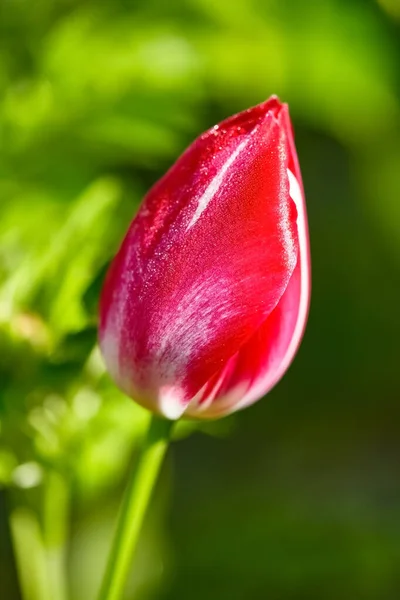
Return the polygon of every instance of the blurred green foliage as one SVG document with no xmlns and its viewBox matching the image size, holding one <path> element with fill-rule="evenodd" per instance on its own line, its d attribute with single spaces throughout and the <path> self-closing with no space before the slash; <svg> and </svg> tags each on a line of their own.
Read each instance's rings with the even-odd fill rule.
<svg viewBox="0 0 400 600">
<path fill-rule="evenodd" d="M 222 440 L 195 436 L 174 446 L 174 461 L 162 478 L 126 598 L 261 600 L 335 600 L 356 599 L 397 600 L 400 594 L 400 486 L 397 466 L 399 457 L 400 219 L 400 13 L 397 0 L 323 0 L 314 3 L 291 0 L 150 0 L 135 3 L 127 0 L 0 0 L 0 483 L 7 492 L 11 531 L 17 546 L 15 558 L 20 569 L 25 555 L 37 557 L 21 586 L 28 600 L 40 589 L 44 598 L 57 600 L 43 566 L 50 560 L 52 579 L 62 578 L 66 558 L 71 599 L 93 598 L 110 538 L 123 476 L 149 416 L 117 391 L 105 373 L 96 345 L 97 298 L 104 272 L 144 194 L 196 135 L 223 118 L 276 93 L 290 104 L 308 200 L 314 272 L 313 303 L 307 335 L 293 367 L 269 398 L 240 415 L 234 430 L 230 421 L 221 421 Z M 9 544 L 0 545 L 4 599 L 18 599 Z"/>
</svg>

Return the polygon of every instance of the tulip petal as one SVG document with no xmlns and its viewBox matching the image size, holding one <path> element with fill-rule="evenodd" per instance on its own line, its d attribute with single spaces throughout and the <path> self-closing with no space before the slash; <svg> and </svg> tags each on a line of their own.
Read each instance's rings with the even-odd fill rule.
<svg viewBox="0 0 400 600">
<path fill-rule="evenodd" d="M 299 252 L 299 259 L 288 285 L 277 306 L 257 331 L 228 362 L 222 370 L 211 378 L 186 410 L 186 414 L 199 418 L 215 418 L 243 408 L 254 402 L 264 395 L 276 384 L 286 371 L 294 357 L 303 336 L 309 308 L 310 288 L 310 267 L 307 224 L 304 199 L 301 183 L 288 169 L 291 196 L 295 202 L 298 210 Z"/>
<path fill-rule="evenodd" d="M 299 239 L 296 204 L 289 194 L 288 167 L 297 173 L 298 167 L 288 131 L 286 107 L 274 99 L 229 119 L 198 138 L 146 197 L 108 274 L 101 300 L 100 343 L 109 369 L 121 387 L 139 402 L 171 418 L 178 418 L 187 408 L 190 413 L 207 385 L 232 367 L 229 363 L 247 364 L 245 346 L 249 346 L 249 358 L 253 353 L 252 344 L 264 347 L 274 335 L 260 332 L 281 327 L 283 306 L 300 292 L 289 292 L 301 278 L 299 274 Z M 271 359 L 264 354 L 258 372 L 263 374 Z M 260 335 L 263 342 L 254 342 Z"/>
</svg>

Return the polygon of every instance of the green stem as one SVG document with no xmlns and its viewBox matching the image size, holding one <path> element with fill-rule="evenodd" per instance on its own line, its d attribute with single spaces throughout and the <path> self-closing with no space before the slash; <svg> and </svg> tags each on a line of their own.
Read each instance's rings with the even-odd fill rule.
<svg viewBox="0 0 400 600">
<path fill-rule="evenodd" d="M 99 600 L 119 600 L 122 596 L 131 565 L 134 551 L 136 546 L 147 507 L 161 466 L 168 446 L 170 433 L 173 422 L 153 416 L 135 469 L 131 472 L 118 520 L 116 533 L 109 557 L 103 583 L 100 591 Z"/>
<path fill-rule="evenodd" d="M 52 596 L 49 583 L 45 549 L 38 519 L 36 514 L 32 511 L 26 508 L 15 508 L 10 515 L 10 523 L 16 561 L 18 576 L 21 588 L 22 596 L 24 600 L 52 600 Z"/>
<path fill-rule="evenodd" d="M 68 483 L 63 475 L 53 470 L 49 470 L 44 483 L 44 495 L 43 520 L 44 538 L 48 568 L 48 574 L 52 600 L 67 600 L 68 594 L 67 588 L 66 565 L 67 561 L 66 552 L 66 548 L 68 536 L 69 499 L 69 490 Z"/>
</svg>

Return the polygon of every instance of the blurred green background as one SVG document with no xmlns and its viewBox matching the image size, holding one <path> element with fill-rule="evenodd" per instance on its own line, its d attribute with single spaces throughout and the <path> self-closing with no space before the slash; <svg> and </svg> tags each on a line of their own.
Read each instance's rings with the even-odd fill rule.
<svg viewBox="0 0 400 600">
<path fill-rule="evenodd" d="M 120 394 L 109 380 L 95 345 L 97 297 L 105 270 L 145 192 L 199 133 L 231 114 L 260 102 L 274 92 L 290 104 L 308 203 L 313 265 L 313 298 L 307 334 L 292 368 L 268 397 L 251 408 L 174 444 L 164 469 L 147 519 L 125 599 L 140 600 L 398 600 L 400 596 L 400 350 L 400 0 L 169 0 L 101 0 L 0 0 L 0 598 L 9 600 L 63 600 L 67 598 L 85 600 L 95 598 L 128 466 L 145 429 L 149 415 Z"/>
</svg>

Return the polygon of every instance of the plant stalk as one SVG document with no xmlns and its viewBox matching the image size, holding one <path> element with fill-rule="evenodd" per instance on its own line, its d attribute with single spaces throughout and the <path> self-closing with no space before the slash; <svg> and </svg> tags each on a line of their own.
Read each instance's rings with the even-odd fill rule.
<svg viewBox="0 0 400 600">
<path fill-rule="evenodd" d="M 67 549 L 69 514 L 69 490 L 68 481 L 59 473 L 53 470 L 49 470 L 44 485 L 44 507 L 43 511 L 44 515 L 44 539 L 48 569 L 48 574 L 52 600 L 67 600 L 68 596 L 67 569 L 67 558 L 66 553 Z"/>
<path fill-rule="evenodd" d="M 131 473 L 118 519 L 116 531 L 99 596 L 99 600 L 120 600 L 123 594 L 143 521 L 168 445 L 173 422 L 152 415 L 147 434 L 142 447 L 138 461 Z"/>
</svg>

